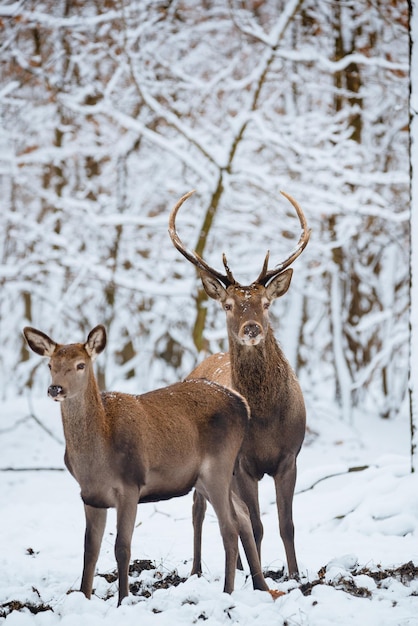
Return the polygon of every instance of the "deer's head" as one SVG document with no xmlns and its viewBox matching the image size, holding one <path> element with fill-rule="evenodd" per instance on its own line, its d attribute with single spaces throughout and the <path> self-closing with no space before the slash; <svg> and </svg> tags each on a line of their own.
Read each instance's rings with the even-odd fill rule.
<svg viewBox="0 0 418 626">
<path fill-rule="evenodd" d="M 178 211 L 186 199 L 190 197 L 194 191 L 184 194 L 172 209 L 169 220 L 169 234 L 174 245 L 183 255 L 188 260 L 198 268 L 205 291 L 212 298 L 219 301 L 226 313 L 228 332 L 237 343 L 249 346 L 257 345 L 264 340 L 269 324 L 269 308 L 272 301 L 286 293 L 290 285 L 293 270 L 289 267 L 302 252 L 308 243 L 310 235 L 304 214 L 297 202 L 288 194 L 281 192 L 291 203 L 295 209 L 301 225 L 301 236 L 296 247 L 288 257 L 272 269 L 268 270 L 269 252 L 267 252 L 262 269 L 257 279 L 249 286 L 242 285 L 236 281 L 229 267 L 225 254 L 223 256 L 224 274 L 209 266 L 196 252 L 191 252 L 184 246 L 177 233 L 175 222 Z"/>
<path fill-rule="evenodd" d="M 48 390 L 48 395 L 54 400 L 59 402 L 76 396 L 84 391 L 93 375 L 92 365 L 97 355 L 106 347 L 106 334 L 104 326 L 98 325 L 89 334 L 87 340 L 84 344 L 80 343 L 64 345 L 57 343 L 41 331 L 30 327 L 25 327 L 23 333 L 30 348 L 36 353 L 44 357 L 49 357 L 49 366 L 52 380 Z"/>
</svg>

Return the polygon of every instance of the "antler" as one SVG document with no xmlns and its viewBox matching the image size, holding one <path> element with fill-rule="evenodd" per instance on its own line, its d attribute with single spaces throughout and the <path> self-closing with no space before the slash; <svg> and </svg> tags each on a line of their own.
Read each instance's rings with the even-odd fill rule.
<svg viewBox="0 0 418 626">
<path fill-rule="evenodd" d="M 171 211 L 169 219 L 169 235 L 174 245 L 184 257 L 197 267 L 199 270 L 203 270 L 219 280 L 227 287 L 236 282 L 228 266 L 225 254 L 223 254 L 223 263 L 225 268 L 226 274 L 222 274 L 207 264 L 200 255 L 187 249 L 182 242 L 177 233 L 175 225 L 175 221 L 178 211 L 182 205 L 196 190 L 192 190 L 181 197 Z"/>
<path fill-rule="evenodd" d="M 289 200 L 295 209 L 299 218 L 302 231 L 298 244 L 288 257 L 277 265 L 274 269 L 268 271 L 269 251 L 266 255 L 261 272 L 255 283 L 261 284 L 265 286 L 270 280 L 282 272 L 294 262 L 302 252 L 308 243 L 310 236 L 311 230 L 308 230 L 306 218 L 300 206 L 295 199 L 284 191 L 280 191 L 281 194 Z"/>
<path fill-rule="evenodd" d="M 197 267 L 199 270 L 203 270 L 219 280 L 227 287 L 236 283 L 231 271 L 228 266 L 225 254 L 222 257 L 226 274 L 222 274 L 207 264 L 200 255 L 187 249 L 178 236 L 175 225 L 175 221 L 178 211 L 182 205 L 196 190 L 192 190 L 181 197 L 171 211 L 169 219 L 169 234 L 174 245 L 184 257 Z M 289 256 L 272 270 L 268 270 L 269 252 L 267 252 L 260 275 L 254 282 L 265 286 L 270 280 L 290 266 L 302 252 L 308 243 L 311 231 L 307 227 L 306 219 L 301 208 L 294 198 L 285 192 L 281 191 L 280 193 L 289 200 L 295 209 L 299 218 L 302 231 L 299 241 L 296 247 Z"/>
</svg>

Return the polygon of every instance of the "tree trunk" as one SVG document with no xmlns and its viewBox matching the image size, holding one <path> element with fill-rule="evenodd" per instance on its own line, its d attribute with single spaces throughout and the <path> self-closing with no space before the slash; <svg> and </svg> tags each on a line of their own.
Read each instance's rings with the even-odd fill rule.
<svg viewBox="0 0 418 626">
<path fill-rule="evenodd" d="M 411 471 L 415 472 L 418 467 L 418 1 L 411 2 L 410 33 L 410 155 L 411 181 L 411 199 L 410 234 L 411 239 L 410 268 L 410 330 L 411 334 L 410 345 L 410 373 L 409 380 L 411 440 Z"/>
</svg>

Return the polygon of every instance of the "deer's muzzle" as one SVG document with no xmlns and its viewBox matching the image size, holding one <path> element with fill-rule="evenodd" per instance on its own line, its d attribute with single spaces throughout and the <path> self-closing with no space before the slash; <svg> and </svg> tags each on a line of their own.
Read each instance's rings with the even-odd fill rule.
<svg viewBox="0 0 418 626">
<path fill-rule="evenodd" d="M 51 385 L 48 389 L 48 395 L 52 398 L 57 401 L 59 401 L 63 399 L 63 387 L 59 385 Z"/>
<path fill-rule="evenodd" d="M 243 325 L 240 332 L 241 340 L 244 344 L 251 345 L 256 345 L 262 340 L 263 336 L 263 330 L 260 324 L 254 321 L 250 321 Z"/>
</svg>

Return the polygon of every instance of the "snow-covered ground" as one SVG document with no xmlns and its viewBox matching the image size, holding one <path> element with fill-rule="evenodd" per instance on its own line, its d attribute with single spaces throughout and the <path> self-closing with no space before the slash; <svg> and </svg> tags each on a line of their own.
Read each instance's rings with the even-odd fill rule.
<svg viewBox="0 0 418 626">
<path fill-rule="evenodd" d="M 95 579 L 95 595 L 89 602 L 77 591 L 81 577 L 84 524 L 84 515 L 77 484 L 66 471 L 0 471 L 1 514 L 0 519 L 0 616 L 0 622 L 8 625 L 118 626 L 164 626 L 201 624 L 296 625 L 324 625 L 407 626 L 418 625 L 418 578 L 392 576 L 379 581 L 379 573 L 410 563 L 405 570 L 416 575 L 418 563 L 418 476 L 410 473 L 408 411 L 396 421 L 386 421 L 358 414 L 350 427 L 324 412 L 310 417 L 311 431 L 299 458 L 299 473 L 294 508 L 297 553 L 302 574 L 302 584 L 269 578 L 270 587 L 287 593 L 275 601 L 266 593 L 253 591 L 246 574 L 237 571 L 235 592 L 230 596 L 222 593 L 224 557 L 215 516 L 209 511 L 204 526 L 204 577 L 192 577 L 174 587 L 156 589 L 151 585 L 169 573 L 186 578 L 190 572 L 192 552 L 191 496 L 139 507 L 132 547 L 132 558 L 152 561 L 156 567 L 139 575 L 145 589 L 149 585 L 149 597 L 132 595 L 117 609 L 117 584 L 97 575 Z M 59 407 L 47 398 L 34 400 L 30 408 L 24 399 L 2 405 L 0 428 L 0 468 L 63 468 L 63 446 Z M 260 484 L 260 498 L 265 534 L 261 553 L 263 569 L 277 571 L 284 566 L 283 546 L 279 537 L 272 479 L 266 477 Z M 110 574 L 115 568 L 114 556 L 115 518 L 110 511 L 97 571 Z M 22 604 L 49 609 L 34 613 L 28 608 L 18 609 Z"/>
</svg>

